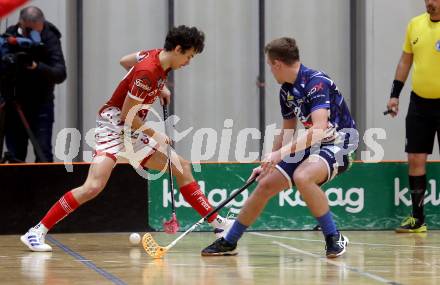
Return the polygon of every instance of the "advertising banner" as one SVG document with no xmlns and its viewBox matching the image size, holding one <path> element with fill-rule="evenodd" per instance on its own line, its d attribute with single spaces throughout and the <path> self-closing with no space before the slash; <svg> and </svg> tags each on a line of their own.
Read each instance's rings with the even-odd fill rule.
<svg viewBox="0 0 440 285">
<path fill-rule="evenodd" d="M 342 174 L 322 187 L 328 198 L 330 206 L 339 227 L 345 230 L 377 230 L 392 229 L 399 225 L 402 219 L 411 212 L 411 199 L 408 187 L 407 164 L 399 162 L 383 163 L 354 163 L 350 170 Z M 251 228 L 255 230 L 300 230 L 311 229 L 317 224 L 297 190 L 293 188 L 281 192 L 273 197 L 267 205 L 263 213 Z M 210 163 L 201 165 L 201 171 L 194 174 L 202 190 L 214 206 L 218 205 L 232 193 L 243 185 L 252 171 L 258 164 Z M 163 219 L 170 219 L 171 197 L 168 188 L 168 175 L 164 175 L 159 179 L 149 182 L 149 223 L 152 228 L 162 230 Z M 440 163 L 428 163 L 428 187 L 425 198 L 425 206 L 426 220 L 429 229 L 440 229 L 440 194 L 437 190 L 438 180 L 440 176 Z M 177 216 L 182 228 L 186 228 L 196 222 L 200 217 L 181 196 L 174 182 Z M 230 203 L 220 212 L 223 216 L 230 215 L 237 215 L 246 200 L 255 188 L 256 182 Z M 209 226 L 205 225 L 199 229 L 209 230 Z"/>
</svg>

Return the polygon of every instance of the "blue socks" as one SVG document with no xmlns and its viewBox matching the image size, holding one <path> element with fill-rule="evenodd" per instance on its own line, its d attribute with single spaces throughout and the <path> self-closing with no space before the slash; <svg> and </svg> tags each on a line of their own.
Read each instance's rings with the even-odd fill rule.
<svg viewBox="0 0 440 285">
<path fill-rule="evenodd" d="M 330 211 L 329 210 L 326 214 L 320 217 L 316 218 L 317 219 L 320 226 L 325 237 L 326 236 L 333 235 L 338 233 L 335 223 L 332 217 L 332 215 Z"/>
<path fill-rule="evenodd" d="M 236 244 L 248 227 L 242 224 L 237 220 L 235 220 L 235 221 L 225 238 L 226 241 L 232 244 Z"/>
<path fill-rule="evenodd" d="M 330 211 L 324 215 L 320 217 L 317 218 L 318 222 L 322 229 L 322 231 L 325 236 L 337 234 L 338 232 L 336 225 L 332 217 L 332 215 Z M 225 238 L 226 241 L 232 244 L 236 244 L 248 227 L 242 224 L 237 220 L 236 220 L 229 231 Z"/>
</svg>

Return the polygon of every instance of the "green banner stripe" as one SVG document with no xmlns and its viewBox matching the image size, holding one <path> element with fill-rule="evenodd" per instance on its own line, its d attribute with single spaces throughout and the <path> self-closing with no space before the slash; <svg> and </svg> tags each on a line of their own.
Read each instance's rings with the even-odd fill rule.
<svg viewBox="0 0 440 285">
<path fill-rule="evenodd" d="M 401 220 L 411 212 L 411 200 L 408 187 L 407 164 L 402 162 L 391 162 L 370 164 L 355 162 L 350 170 L 323 186 L 339 228 L 343 229 L 364 230 L 374 230 L 393 229 L 400 224 Z M 271 199 L 263 213 L 251 228 L 255 230 L 295 230 L 312 229 L 316 224 L 316 220 L 310 213 L 295 188 L 283 191 Z M 214 206 L 219 204 L 230 195 L 232 191 L 239 189 L 245 182 L 252 171 L 258 164 L 216 163 L 201 164 L 201 171 L 194 173 L 195 178 L 199 183 L 202 190 Z M 160 179 L 150 181 L 149 202 L 149 222 L 151 227 L 161 231 L 163 219 L 169 219 L 171 211 L 171 197 L 169 192 L 167 175 L 163 175 Z M 428 163 L 428 187 L 425 198 L 425 206 L 426 220 L 429 229 L 440 229 L 440 212 L 437 206 L 440 204 L 440 196 L 437 192 L 437 181 L 436 177 L 440 177 L 440 163 Z M 175 188 L 176 210 L 178 219 L 183 229 L 189 226 L 200 218 Z M 220 212 L 224 216 L 230 214 L 234 215 L 238 214 L 246 199 L 255 188 L 255 184 L 246 190 Z M 205 225 L 201 230 L 210 230 L 209 226 Z"/>
</svg>

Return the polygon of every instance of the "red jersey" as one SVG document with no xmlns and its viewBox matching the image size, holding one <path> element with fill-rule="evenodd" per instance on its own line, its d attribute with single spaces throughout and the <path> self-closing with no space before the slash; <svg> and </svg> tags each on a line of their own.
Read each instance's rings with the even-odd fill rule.
<svg viewBox="0 0 440 285">
<path fill-rule="evenodd" d="M 157 98 L 165 84 L 167 76 L 168 70 L 164 70 L 160 63 L 159 54 L 163 49 L 154 49 L 156 50 L 142 51 L 138 54 L 139 62 L 133 66 L 119 84 L 109 101 L 101 109 L 112 106 L 121 109 L 125 100 L 126 96 L 131 96 L 130 97 L 140 101 L 144 104 L 152 104 Z M 147 110 L 141 110 L 138 114 L 144 120 L 148 112 Z"/>
</svg>

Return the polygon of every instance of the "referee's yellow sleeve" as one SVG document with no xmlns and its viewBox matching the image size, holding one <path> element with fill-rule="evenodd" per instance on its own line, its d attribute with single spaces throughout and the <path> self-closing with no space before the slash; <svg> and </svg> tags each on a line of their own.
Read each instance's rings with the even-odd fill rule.
<svg viewBox="0 0 440 285">
<path fill-rule="evenodd" d="M 411 22 L 413 21 L 410 21 L 407 26 L 405 38 L 405 40 L 402 48 L 405 53 L 413 54 L 411 43 L 410 37 L 411 33 Z"/>
</svg>

